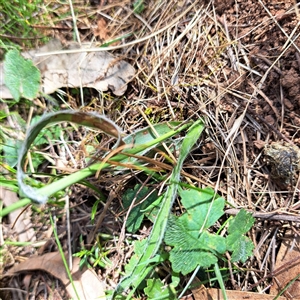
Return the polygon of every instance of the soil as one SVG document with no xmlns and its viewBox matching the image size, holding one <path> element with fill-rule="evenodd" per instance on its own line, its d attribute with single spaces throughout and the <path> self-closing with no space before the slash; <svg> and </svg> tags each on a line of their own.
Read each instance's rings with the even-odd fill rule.
<svg viewBox="0 0 300 300">
<path fill-rule="evenodd" d="M 252 108 L 270 124 L 280 129 L 287 137 L 292 136 L 294 140 L 299 138 L 297 129 L 294 128 L 299 126 L 299 102 L 300 96 L 299 91 L 300 87 L 299 77 L 300 63 L 299 56 L 300 38 L 295 38 L 299 32 L 297 29 L 299 25 L 297 17 L 290 11 L 296 2 L 292 1 L 286 1 L 282 2 L 274 1 L 267 1 L 265 5 L 274 20 L 270 21 L 270 16 L 266 10 L 258 1 L 238 1 L 239 12 L 243 12 L 243 17 L 237 19 L 237 10 L 233 7 L 224 12 L 223 16 L 226 20 L 229 32 L 235 39 L 239 40 L 240 45 L 246 49 L 249 54 L 251 68 L 259 72 L 262 77 L 251 74 L 251 82 L 267 97 L 258 97 L 255 102 Z M 239 91 L 253 93 L 253 89 L 247 83 L 248 77 L 243 84 L 239 86 Z M 294 38 L 290 40 L 291 46 L 289 47 L 287 43 L 287 37 L 292 35 Z"/>
<path fill-rule="evenodd" d="M 138 72 L 136 78 L 130 83 L 124 97 L 107 96 L 93 107 L 109 116 L 128 132 L 147 125 L 141 116 L 138 107 L 147 112 L 148 118 L 153 122 L 205 118 L 206 132 L 183 169 L 200 180 L 194 184 L 200 187 L 209 186 L 217 189 L 219 194 L 225 197 L 229 204 L 237 209 L 244 208 L 260 214 L 253 229 L 249 234 L 256 247 L 253 258 L 239 267 L 253 271 L 238 277 L 234 275 L 228 280 L 226 289 L 270 292 L 271 279 L 276 270 L 275 258 L 288 226 L 298 236 L 297 225 L 300 205 L 298 184 L 299 180 L 300 138 L 300 21 L 299 6 L 295 1 L 255 0 L 222 1 L 206 1 L 204 8 L 208 13 L 199 23 L 174 45 L 169 54 L 170 33 L 164 32 L 156 37 L 114 52 L 135 66 Z M 112 14 L 112 8 L 119 9 L 124 24 L 118 26 L 99 16 L 91 21 L 84 18 L 78 24 L 81 36 L 86 42 L 94 38 L 99 41 L 114 36 L 116 30 L 123 32 L 132 31 L 136 33 L 131 40 L 142 38 L 138 34 L 152 28 L 153 32 L 163 28 L 190 6 L 194 5 L 194 1 L 172 1 L 157 8 L 157 1 L 146 1 L 145 10 L 140 16 L 126 15 L 132 7 L 128 0 L 122 4 L 112 1 L 90 1 L 89 10 Z M 101 180 L 94 180 L 108 197 L 113 189 L 117 193 L 110 209 L 103 221 L 106 225 L 101 227 L 104 233 L 119 235 L 122 227 L 120 207 L 123 190 L 118 187 L 124 184 L 129 187 L 146 178 L 135 178 L 128 180 L 120 175 L 113 179 L 104 173 Z M 87 216 L 91 213 L 95 198 L 92 192 L 75 185 L 71 199 L 73 219 L 73 238 L 90 237 L 93 227 Z M 184 16 L 172 30 L 172 41 L 179 37 L 201 5 L 196 3 L 192 10 Z M 128 260 L 131 249 L 123 253 L 113 252 L 110 258 L 117 270 Z M 56 31 L 51 33 L 66 43 L 73 38 L 72 32 Z M 103 278 L 110 278 L 116 284 L 120 278 L 112 268 L 102 272 Z M 149 223 L 139 232 L 140 237 L 149 235 Z M 74 107 L 80 106 L 80 100 L 73 95 Z M 94 97 L 98 97 L 99 93 L 92 92 L 87 104 Z M 270 216 L 282 214 L 282 221 Z M 290 214 L 297 219 L 289 218 Z M 107 27 L 103 30 L 104 23 Z"/>
</svg>

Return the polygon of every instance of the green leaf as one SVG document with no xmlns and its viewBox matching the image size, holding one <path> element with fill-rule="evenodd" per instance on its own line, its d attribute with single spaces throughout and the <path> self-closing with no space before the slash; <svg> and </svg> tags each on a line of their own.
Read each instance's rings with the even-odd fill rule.
<svg viewBox="0 0 300 300">
<path fill-rule="evenodd" d="M 255 221 L 255 220 L 250 213 L 243 209 L 241 209 L 239 213 L 231 220 L 229 224 L 228 231 L 229 235 L 231 233 L 238 232 L 241 234 L 243 234 L 249 231 L 253 225 Z"/>
<path fill-rule="evenodd" d="M 209 188 L 199 190 L 193 189 L 184 190 L 180 188 L 179 193 L 181 199 L 182 205 L 186 208 L 186 212 L 180 217 L 170 216 L 167 229 L 165 236 L 165 242 L 174 247 L 170 252 L 170 259 L 174 272 L 180 272 L 185 275 L 193 271 L 197 266 L 208 267 L 217 262 L 216 255 L 225 253 L 226 249 L 226 241 L 224 237 L 209 233 L 205 229 L 210 227 L 223 215 L 224 211 L 225 200 L 216 194 L 213 189 Z"/>
<path fill-rule="evenodd" d="M 134 10 L 133 8 L 134 13 L 139 14 L 141 14 L 145 8 L 144 3 L 144 1 L 142 0 L 136 0 L 133 4 L 133 6 Z"/>
<path fill-rule="evenodd" d="M 240 261 L 244 263 L 252 254 L 253 252 L 254 246 L 252 242 L 248 237 L 236 233 L 228 236 L 226 240 L 227 242 L 228 250 L 233 252 L 231 257 L 231 261 L 234 262 Z"/>
<path fill-rule="evenodd" d="M 214 190 L 210 188 L 206 188 L 201 190 L 191 189 L 187 190 L 179 189 L 179 194 L 181 198 L 182 205 L 186 208 L 187 214 L 183 214 L 182 220 L 185 224 L 188 230 L 195 230 L 199 232 L 201 228 L 204 229 L 211 227 L 224 213 L 225 200 L 219 196 L 215 194 Z"/>
<path fill-rule="evenodd" d="M 143 255 L 146 249 L 148 241 L 148 239 L 147 238 L 140 241 L 135 241 L 134 244 L 134 253 L 131 257 L 129 261 L 125 266 L 125 274 L 128 275 L 133 271 L 136 265 L 140 260 L 140 259 Z M 161 253 L 159 253 L 154 256 L 147 261 L 142 264 L 146 265 L 152 263 L 158 264 L 157 263 L 167 260 L 166 259 L 168 254 L 165 252 Z M 140 282 L 135 286 L 137 287 L 142 282 Z"/>
<path fill-rule="evenodd" d="M 10 167 L 14 167 L 17 165 L 18 159 L 19 150 L 20 150 L 22 143 L 22 141 L 14 139 L 8 138 L 7 138 L 3 147 L 5 161 Z"/>
<path fill-rule="evenodd" d="M 240 261 L 244 263 L 253 252 L 254 246 L 252 242 L 249 238 L 244 236 L 243 234 L 249 231 L 254 224 L 255 220 L 250 213 L 243 209 L 230 221 L 228 229 L 228 235 L 226 238 L 227 249 L 233 252 L 231 258 L 233 262 Z"/>
<path fill-rule="evenodd" d="M 17 181 L 12 179 L 7 179 L 3 176 L 0 176 L 0 186 L 6 187 L 7 188 L 14 192 L 18 192 L 18 190 L 19 190 L 17 185 Z"/>
<path fill-rule="evenodd" d="M 125 265 L 125 272 L 126 274 L 130 274 L 132 270 L 133 270 L 136 263 L 142 255 L 144 251 L 147 240 L 148 239 L 144 239 L 140 241 L 135 241 L 134 244 L 134 253 L 131 257 L 128 263 L 128 264 Z"/>
<path fill-rule="evenodd" d="M 147 282 L 147 286 L 144 290 L 145 294 L 149 297 L 146 299 L 153 300 L 172 299 L 176 299 L 176 296 L 168 286 L 166 287 L 164 287 L 164 285 L 160 279 L 159 278 L 155 278 L 153 279 L 149 279 L 145 282 Z"/>
<path fill-rule="evenodd" d="M 129 232 L 134 233 L 139 229 L 144 218 L 145 212 L 141 212 L 144 210 L 154 202 L 158 197 L 157 192 L 155 191 L 151 193 L 147 198 L 147 195 L 154 189 L 150 189 L 144 186 L 143 188 L 141 184 L 137 184 L 133 189 L 128 189 L 123 196 L 123 204 L 125 209 L 129 208 L 135 198 L 135 203 L 143 202 L 133 207 L 126 221 L 126 227 Z M 149 215 L 152 212 L 148 212 Z"/>
<path fill-rule="evenodd" d="M 103 200 L 100 198 L 98 199 L 94 202 L 94 203 L 92 207 L 91 216 L 90 218 L 93 225 L 94 225 L 95 217 L 98 211 L 98 207 L 99 203 Z"/>
<path fill-rule="evenodd" d="M 163 194 L 160 196 L 148 206 L 148 207 L 140 211 L 144 212 L 146 217 L 153 223 L 154 223 L 156 219 L 159 212 L 162 201 L 164 197 L 164 194 Z"/>
<path fill-rule="evenodd" d="M 172 269 L 176 272 L 180 272 L 185 275 L 193 271 L 197 266 L 208 267 L 217 262 L 217 258 L 213 252 L 218 252 L 221 254 L 226 251 L 226 243 L 223 237 L 211 234 L 205 231 L 199 236 L 199 226 L 197 230 L 190 230 L 191 227 L 187 225 L 186 220 L 184 220 L 185 213 L 182 217 L 178 217 L 171 215 L 168 222 L 168 227 L 165 236 L 165 243 L 174 247 L 170 252 L 170 260 L 172 264 Z"/>
<path fill-rule="evenodd" d="M 40 72 L 33 64 L 31 60 L 24 59 L 17 50 L 11 50 L 6 53 L 4 63 L 4 81 L 6 85 L 10 91 L 14 99 L 18 101 L 22 97 L 29 99 L 34 99 L 37 95 L 39 90 L 41 77 L 40 76 Z"/>
</svg>

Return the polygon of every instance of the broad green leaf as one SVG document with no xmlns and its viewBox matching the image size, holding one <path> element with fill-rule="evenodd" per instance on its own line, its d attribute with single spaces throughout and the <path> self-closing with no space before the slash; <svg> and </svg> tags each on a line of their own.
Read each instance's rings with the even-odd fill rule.
<svg viewBox="0 0 300 300">
<path fill-rule="evenodd" d="M 243 209 L 240 210 L 240 211 L 230 222 L 228 229 L 229 234 L 231 233 L 238 232 L 241 234 L 243 234 L 249 231 L 253 225 L 255 221 L 255 220 L 250 213 Z"/>
<path fill-rule="evenodd" d="M 139 184 L 134 187 L 134 189 L 130 189 L 125 192 L 123 196 L 123 204 L 125 209 L 129 208 L 132 203 L 134 199 L 136 204 L 142 201 L 140 204 L 136 205 L 132 208 L 128 217 L 126 221 L 126 227 L 129 232 L 134 233 L 139 229 L 143 220 L 145 213 L 142 211 L 152 204 L 156 200 L 158 196 L 156 191 L 151 191 L 154 189 L 150 189 L 144 186 L 143 188 L 141 184 Z M 152 192 L 148 197 L 146 196 L 151 192 Z"/>
<path fill-rule="evenodd" d="M 228 229 L 229 234 L 226 238 L 227 249 L 233 252 L 231 257 L 232 261 L 240 261 L 244 263 L 253 252 L 254 246 L 252 242 L 249 238 L 244 236 L 243 234 L 249 231 L 254 224 L 255 220 L 250 213 L 243 209 L 230 221 Z"/>
<path fill-rule="evenodd" d="M 216 263 L 217 259 L 213 252 L 217 252 L 223 254 L 226 250 L 226 243 L 223 237 L 211 234 L 205 231 L 199 235 L 199 227 L 197 231 L 191 231 L 186 225 L 186 220 L 183 221 L 184 214 L 182 217 L 170 216 L 167 229 L 165 236 L 165 243 L 174 247 L 170 252 L 170 260 L 172 264 L 172 267 L 175 272 L 180 272 L 185 275 L 193 271 L 197 266 L 208 267 L 212 264 Z"/>
<path fill-rule="evenodd" d="M 214 252 L 215 253 L 223 254 L 225 253 L 227 249 L 226 245 L 226 241 L 224 237 L 214 234 L 212 234 L 206 231 L 204 231 L 200 236 L 199 240 L 201 247 L 201 249 L 205 249 L 205 250 Z"/>
<path fill-rule="evenodd" d="M 253 253 L 254 246 L 252 242 L 248 237 L 235 233 L 233 234 L 229 235 L 226 240 L 227 242 L 228 250 L 233 251 L 231 258 L 231 261 L 234 262 L 241 261 L 243 264 Z"/>
<path fill-rule="evenodd" d="M 22 97 L 29 99 L 33 99 L 37 96 L 40 86 L 40 82 L 41 78 L 40 76 L 40 72 L 33 64 L 31 60 L 24 59 L 17 50 L 11 50 L 6 53 L 4 63 L 4 81 L 6 85 L 10 91 L 14 99 L 18 101 Z"/>
<path fill-rule="evenodd" d="M 170 260 L 174 271 L 186 274 L 193 271 L 198 266 L 207 267 L 217 262 L 216 253 L 223 254 L 226 250 L 226 239 L 220 236 L 208 233 L 205 229 L 210 227 L 223 215 L 225 200 L 217 195 L 210 187 L 202 190 L 191 189 L 187 190 L 179 189 L 182 205 L 186 208 L 186 212 L 180 217 L 170 216 L 167 229 L 165 236 L 165 242 L 169 245 L 174 246 L 170 253 Z"/>
<path fill-rule="evenodd" d="M 181 198 L 182 205 L 186 208 L 187 214 L 183 214 L 182 220 L 185 224 L 186 228 L 192 231 L 194 230 L 198 232 L 202 229 L 210 228 L 224 213 L 225 200 L 219 196 L 210 188 L 206 188 L 199 191 L 200 190 L 191 189 L 187 190 L 179 189 L 179 194 Z"/>
<path fill-rule="evenodd" d="M 210 252 L 200 251 L 198 250 L 200 249 L 191 248 L 190 250 L 186 250 L 185 257 L 182 254 L 183 251 L 178 251 L 178 249 L 174 249 L 170 254 L 170 258 L 169 258 L 172 264 L 172 269 L 176 272 L 180 272 L 184 275 L 186 275 L 190 273 L 196 269 L 196 267 L 201 266 L 199 267 L 207 268 L 216 263 L 218 259 L 215 255 Z"/>
</svg>

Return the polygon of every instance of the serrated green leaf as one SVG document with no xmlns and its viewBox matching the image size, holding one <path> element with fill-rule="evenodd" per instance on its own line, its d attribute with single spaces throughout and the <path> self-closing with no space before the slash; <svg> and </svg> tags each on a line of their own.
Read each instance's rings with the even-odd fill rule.
<svg viewBox="0 0 300 300">
<path fill-rule="evenodd" d="M 40 86 L 40 72 L 33 64 L 31 60 L 24 59 L 17 50 L 11 50 L 6 53 L 4 63 L 4 82 L 10 91 L 14 99 L 18 101 L 22 97 L 29 99 L 33 99 L 37 96 Z"/>
<path fill-rule="evenodd" d="M 226 243 L 224 237 L 212 235 L 205 231 L 199 236 L 199 227 L 197 231 L 193 230 L 193 232 L 186 227 L 186 222 L 182 222 L 183 217 L 170 216 L 167 229 L 165 236 L 165 243 L 174 247 L 170 252 L 170 260 L 172 264 L 172 267 L 175 272 L 180 272 L 185 275 L 193 271 L 197 266 L 208 267 L 217 262 L 217 257 L 212 253 L 215 252 L 224 253 L 226 250 Z"/>
<path fill-rule="evenodd" d="M 231 258 L 231 261 L 234 262 L 240 261 L 243 263 L 251 256 L 253 252 L 254 246 L 252 242 L 248 237 L 241 235 L 236 234 L 232 234 L 227 237 L 228 243 L 230 243 L 230 250 L 233 251 Z"/>
<path fill-rule="evenodd" d="M 235 232 L 240 232 L 238 233 L 243 234 L 249 231 L 253 225 L 255 221 L 255 220 L 250 213 L 243 209 L 241 209 L 239 213 L 231 220 L 228 229 L 228 233 L 231 234 Z"/>
<path fill-rule="evenodd" d="M 217 257 L 210 252 L 201 251 L 198 249 L 192 248 L 188 250 L 183 251 L 179 249 L 175 248 L 171 251 L 170 256 L 170 260 L 172 264 L 172 269 L 176 272 L 180 272 L 184 275 L 186 275 L 191 272 L 195 270 L 197 266 L 204 267 L 202 268 L 207 268 L 216 263 L 217 261 Z"/>
<path fill-rule="evenodd" d="M 154 189 L 150 189 L 147 187 L 142 187 L 142 185 L 138 184 L 133 189 L 129 189 L 124 193 L 123 198 L 123 202 L 124 208 L 128 208 L 131 204 L 135 198 L 135 203 L 143 202 L 141 203 L 133 207 L 126 221 L 126 227 L 129 232 L 134 233 L 139 229 L 143 220 L 145 214 L 144 210 L 152 204 L 158 197 L 157 192 L 155 191 L 151 193 L 148 197 L 146 196 Z M 145 198 L 146 198 L 144 201 L 141 201 Z M 152 212 L 148 212 L 149 215 Z"/>
<path fill-rule="evenodd" d="M 188 229 L 192 230 L 196 230 L 199 232 L 201 228 L 205 229 L 210 227 L 224 214 L 224 210 L 225 200 L 217 195 L 216 196 L 213 189 L 209 188 L 205 188 L 200 191 L 199 190 L 191 189 L 187 190 L 179 189 L 179 194 L 181 198 L 182 205 L 187 209 L 187 215 L 183 215 L 183 221 L 186 225 Z"/>
<path fill-rule="evenodd" d="M 211 188 L 199 190 L 191 189 L 187 190 L 179 189 L 179 194 L 183 205 L 187 211 L 180 217 L 170 216 L 167 230 L 165 236 L 165 243 L 174 247 L 170 252 L 170 259 L 174 272 L 180 272 L 185 275 L 194 270 L 197 266 L 208 267 L 217 262 L 216 253 L 223 254 L 226 250 L 226 241 L 224 237 L 208 233 L 205 229 L 211 226 L 223 215 L 225 200 L 217 195 Z"/>
<path fill-rule="evenodd" d="M 240 261 L 244 263 L 253 252 L 254 246 L 251 240 L 247 237 L 243 235 L 245 233 L 249 231 L 254 224 L 255 220 L 250 213 L 243 209 L 230 221 L 228 229 L 228 235 L 226 238 L 227 249 L 233 252 L 231 258 L 233 262 Z"/>
</svg>

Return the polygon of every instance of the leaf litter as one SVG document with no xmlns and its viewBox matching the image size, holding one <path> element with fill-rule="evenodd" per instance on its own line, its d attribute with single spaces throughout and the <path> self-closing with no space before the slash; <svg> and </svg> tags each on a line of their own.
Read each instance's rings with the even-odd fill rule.
<svg viewBox="0 0 300 300">
<path fill-rule="evenodd" d="M 3 277 L 9 277 L 14 276 L 23 272 L 42 270 L 49 273 L 53 276 L 61 280 L 65 286 L 70 298 L 77 299 L 77 293 L 80 300 L 105 299 L 104 286 L 103 282 L 97 276 L 92 269 L 83 268 L 82 270 L 79 268 L 80 260 L 78 257 L 73 258 L 73 268 L 71 271 L 72 276 L 74 285 L 71 284 L 68 276 L 60 253 L 58 252 L 50 252 L 52 253 L 47 253 L 40 256 L 34 256 L 15 266 L 8 271 Z"/>
<path fill-rule="evenodd" d="M 213 1 L 202 9 L 206 14 L 184 37 L 171 44 L 178 35 L 184 30 L 195 11 L 183 14 L 175 28 L 170 28 L 149 39 L 147 35 L 160 30 L 166 24 L 182 13 L 188 2 L 176 1 L 165 2 L 158 6 L 145 7 L 141 20 L 136 16 L 127 14 L 126 7 L 121 7 L 109 1 L 109 7 L 101 0 L 100 10 L 105 10 L 116 23 L 107 21 L 111 29 L 135 29 L 134 39 L 147 37 L 141 42 L 131 44 L 126 51 L 136 60 L 135 67 L 141 71 L 134 82 L 134 90 L 128 96 L 131 101 L 121 101 L 124 109 L 121 113 L 117 104 L 106 100 L 92 108 L 115 113 L 123 127 L 130 130 L 143 126 L 144 121 L 137 112 L 136 106 L 151 112 L 147 115 L 153 122 L 173 116 L 178 120 L 206 116 L 206 134 L 202 144 L 193 153 L 191 163 L 186 166 L 188 171 L 205 184 L 212 185 L 234 207 L 244 207 L 256 213 L 257 223 L 250 235 L 257 245 L 253 257 L 243 266 L 243 271 L 231 274 L 226 286 L 229 289 L 258 291 L 256 299 L 274 299 L 275 295 L 263 295 L 269 292 L 270 278 L 275 267 L 272 253 L 276 253 L 276 249 L 285 233 L 284 228 L 288 226 L 297 231 L 294 223 L 285 221 L 286 216 L 298 216 L 299 207 L 297 179 L 298 173 L 296 169 L 292 183 L 283 189 L 272 178 L 272 167 L 267 165 L 264 160 L 265 152 L 256 146 L 256 142 L 270 143 L 281 140 L 283 136 L 293 137 L 293 142 L 299 146 L 300 138 L 298 127 L 300 123 L 299 108 L 299 45 L 297 37 L 299 16 L 294 1 L 288 0 L 283 2 L 273 1 Z M 116 227 L 122 225 L 110 213 L 106 220 L 105 230 L 117 231 Z M 246 296 L 255 299 L 255 293 L 232 291 L 227 294 L 238 299 Z M 116 260 L 119 265 L 126 262 L 127 255 L 125 246 L 119 249 L 122 259 Z M 276 129 L 283 133 L 281 137 L 257 116 L 265 118 Z M 111 178 L 102 178 L 101 184 L 111 191 Z M 78 200 L 87 195 L 82 192 L 73 196 L 74 204 L 78 205 Z M 88 230 L 87 222 L 77 221 L 77 225 Z M 119 278 L 117 272 L 112 272 L 115 283 Z M 121 176 L 116 184 L 126 184 Z M 88 211 L 89 206 L 84 203 L 80 207 Z M 255 57 L 267 57 L 270 63 Z M 237 125 L 235 119 L 244 114 Z M 83 218 L 87 216 L 81 212 L 76 211 Z M 282 11 L 280 19 L 274 18 Z M 245 103 L 252 109 L 245 109 Z M 147 77 L 155 69 L 150 79 Z M 215 290 L 216 298 L 220 291 Z M 287 271 L 289 265 L 284 261 Z M 197 289 L 191 292 L 196 295 Z M 131 175 L 138 180 L 136 174 Z M 166 53 L 168 45 L 170 51 Z M 114 10 L 111 6 L 119 8 Z M 268 216 L 278 217 L 273 219 Z M 145 77 L 148 81 L 145 85 Z"/>
<path fill-rule="evenodd" d="M 92 52 L 85 52 L 85 49 L 96 47 L 94 44 L 90 43 L 80 45 L 74 42 L 65 47 L 62 44 L 58 39 L 53 39 L 47 44 L 38 49 L 22 53 L 24 58 L 32 60 L 34 65 L 40 70 L 42 79 L 41 91 L 46 94 L 50 94 L 63 87 L 75 88 L 82 87 L 89 87 L 101 91 L 106 91 L 111 90 L 115 95 L 119 96 L 123 95 L 127 88 L 127 84 L 132 80 L 135 74 L 135 70 L 130 64 L 106 51 Z M 0 94 L 3 99 L 19 98 L 21 93 L 17 91 L 12 93 L 8 89 L 3 81 L 3 76 L 0 76 Z M 6 68 L 9 73 L 7 77 L 15 81 L 15 77 L 20 78 L 19 74 L 20 70 L 20 64 L 15 64 Z M 60 54 L 42 56 L 38 56 L 38 54 L 48 53 L 61 50 Z M 0 65 L 0 74 L 6 73 L 2 62 Z M 64 53 L 64 50 L 78 50 L 78 53 Z M 29 61 L 24 61 L 25 67 L 25 68 Z M 22 89 L 21 84 L 18 89 Z"/>
</svg>

